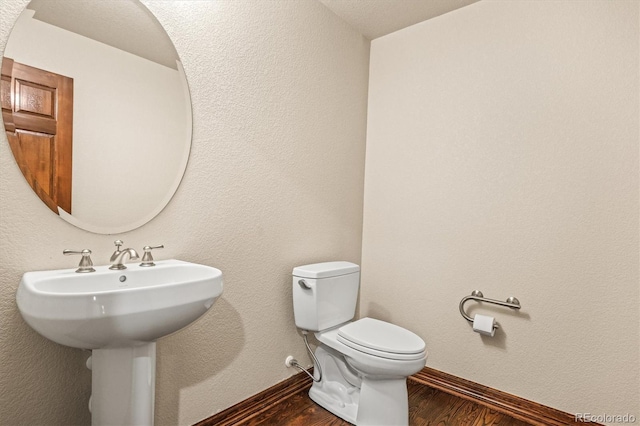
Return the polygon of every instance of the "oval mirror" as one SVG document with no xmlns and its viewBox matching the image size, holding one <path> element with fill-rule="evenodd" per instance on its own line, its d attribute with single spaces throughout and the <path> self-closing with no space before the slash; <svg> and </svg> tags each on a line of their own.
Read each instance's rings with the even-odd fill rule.
<svg viewBox="0 0 640 426">
<path fill-rule="evenodd" d="M 32 189 L 49 209 L 71 224 L 95 233 L 112 234 L 132 230 L 148 222 L 167 205 L 181 181 L 189 156 L 192 129 L 190 96 L 185 75 L 174 46 L 159 22 L 138 0 L 97 1 L 93 0 L 32 0 L 20 16 L 11 32 L 2 60 L 2 114 L 9 145 L 19 167 Z"/>
</svg>

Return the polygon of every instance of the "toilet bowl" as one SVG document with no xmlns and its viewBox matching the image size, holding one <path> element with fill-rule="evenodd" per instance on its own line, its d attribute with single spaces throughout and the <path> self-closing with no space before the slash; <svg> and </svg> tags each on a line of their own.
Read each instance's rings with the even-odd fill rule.
<svg viewBox="0 0 640 426">
<path fill-rule="evenodd" d="M 425 366 L 427 354 L 424 341 L 417 335 L 401 327 L 372 318 L 364 318 L 353 321 L 359 278 L 359 266 L 348 262 L 330 262 L 296 267 L 293 274 L 294 311 L 297 327 L 312 331 L 320 344 L 315 352 L 318 364 L 317 370 L 322 372 L 322 378 L 313 384 L 309 392 L 311 399 L 329 411 L 349 422 L 361 426 L 383 425 L 388 426 L 408 425 L 408 401 L 406 377 L 419 371 Z"/>
</svg>

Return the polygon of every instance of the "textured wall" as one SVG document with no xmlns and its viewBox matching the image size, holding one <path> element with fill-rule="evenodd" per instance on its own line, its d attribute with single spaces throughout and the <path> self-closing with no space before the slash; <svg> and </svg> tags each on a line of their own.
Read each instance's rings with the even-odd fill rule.
<svg viewBox="0 0 640 426">
<path fill-rule="evenodd" d="M 425 339 L 430 352 L 429 366 L 570 412 L 631 413 L 640 419 L 638 244 L 639 16 L 638 1 L 605 1 L 505 2 L 483 1 L 373 41 L 371 49 L 362 266 L 361 313 L 388 319 L 413 330 Z M 502 299 L 514 294 L 523 303 L 521 313 L 468 302 L 468 312 L 494 314 L 503 327 L 494 338 L 480 337 L 458 313 L 458 302 L 476 288 L 488 297 Z"/>
<path fill-rule="evenodd" d="M 208 315 L 187 329 L 158 343 L 157 425 L 192 424 L 294 374 L 283 366 L 287 354 L 304 357 L 304 347 L 292 319 L 290 271 L 297 264 L 338 259 L 360 262 L 369 42 L 316 1 L 144 1 L 172 37 L 183 62 L 192 93 L 194 128 L 192 151 L 185 177 L 173 200 L 155 220 L 137 230 L 117 236 L 131 247 L 163 243 L 167 247 L 156 258 L 176 258 L 216 266 L 225 273 L 225 292 Z M 116 236 L 97 235 L 73 228 L 46 209 L 23 180 L 3 134 L 0 145 L 0 425 L 55 425 L 90 424 L 86 406 L 90 390 L 90 375 L 83 365 L 88 353 L 56 345 L 39 336 L 23 322 L 15 304 L 15 290 L 24 271 L 74 267 L 78 260 L 61 256 L 64 248 L 92 248 L 95 264 L 106 264 Z M 4 48 L 11 27 L 27 0 L 2 2 L 0 17 L 0 48 Z"/>
</svg>

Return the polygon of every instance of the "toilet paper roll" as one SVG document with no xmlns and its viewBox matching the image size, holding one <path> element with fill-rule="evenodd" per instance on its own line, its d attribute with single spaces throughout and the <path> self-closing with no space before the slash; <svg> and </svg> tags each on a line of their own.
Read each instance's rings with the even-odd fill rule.
<svg viewBox="0 0 640 426">
<path fill-rule="evenodd" d="M 495 329 L 494 327 L 495 323 L 495 319 L 494 317 L 477 314 L 474 317 L 473 326 L 473 330 L 481 334 L 493 337 L 495 333 Z"/>
</svg>

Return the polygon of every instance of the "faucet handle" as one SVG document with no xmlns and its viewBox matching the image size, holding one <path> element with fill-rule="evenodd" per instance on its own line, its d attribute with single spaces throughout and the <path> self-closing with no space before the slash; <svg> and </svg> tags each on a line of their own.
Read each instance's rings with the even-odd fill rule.
<svg viewBox="0 0 640 426">
<path fill-rule="evenodd" d="M 144 246 L 143 249 L 144 253 L 142 259 L 142 263 L 139 265 L 142 267 L 148 267 L 155 266 L 154 260 L 152 254 L 151 255 L 151 250 L 156 249 L 163 249 L 165 245 L 159 245 L 157 246 Z"/>
<path fill-rule="evenodd" d="M 114 241 L 114 245 L 117 247 L 117 251 L 120 251 L 120 247 L 124 244 L 123 241 L 118 239 L 119 240 Z"/>
<path fill-rule="evenodd" d="M 93 253 L 88 249 L 84 249 L 80 251 L 75 251 L 66 249 L 62 251 L 64 255 L 80 255 L 82 256 L 78 266 L 78 269 L 74 272 L 78 273 L 82 273 L 95 272 L 95 269 L 93 267 L 93 263 L 90 256 Z"/>
</svg>

